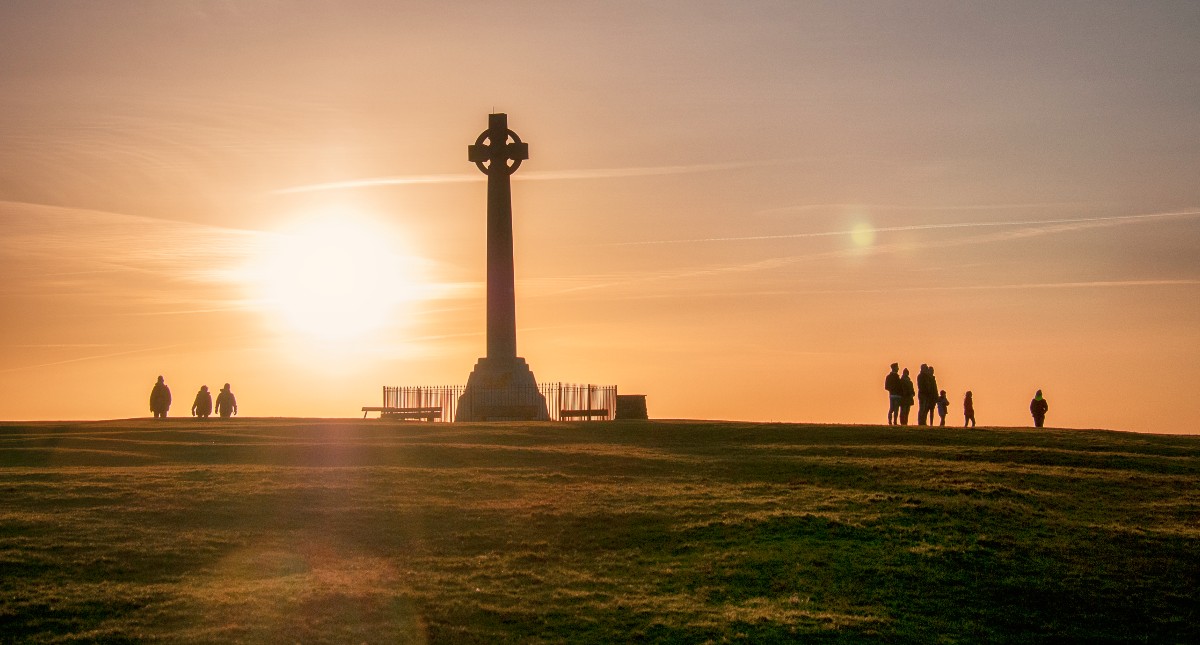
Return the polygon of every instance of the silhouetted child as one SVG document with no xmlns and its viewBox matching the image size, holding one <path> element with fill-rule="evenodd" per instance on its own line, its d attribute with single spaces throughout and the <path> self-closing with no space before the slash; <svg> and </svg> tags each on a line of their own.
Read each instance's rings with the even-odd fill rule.
<svg viewBox="0 0 1200 645">
<path fill-rule="evenodd" d="M 940 419 L 939 426 L 945 426 L 945 420 L 949 403 L 945 390 L 941 390 L 940 395 L 936 402 L 937 411 Z"/>
<path fill-rule="evenodd" d="M 966 391 L 963 405 L 964 407 L 964 414 L 965 418 L 964 427 L 970 426 L 971 427 L 975 427 L 975 418 L 973 406 L 972 391 Z"/>
</svg>

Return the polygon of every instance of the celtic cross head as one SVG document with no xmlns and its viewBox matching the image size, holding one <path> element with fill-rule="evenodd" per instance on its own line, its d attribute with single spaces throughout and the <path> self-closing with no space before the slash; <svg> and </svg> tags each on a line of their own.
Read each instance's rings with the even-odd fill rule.
<svg viewBox="0 0 1200 645">
<path fill-rule="evenodd" d="M 481 172 L 490 175 L 494 172 L 498 174 L 510 175 L 518 169 L 522 161 L 528 158 L 528 144 L 522 142 L 516 133 L 507 128 L 507 114 L 491 114 L 489 118 L 489 128 L 480 134 L 475 143 L 468 147 L 468 160 L 476 164 Z"/>
</svg>

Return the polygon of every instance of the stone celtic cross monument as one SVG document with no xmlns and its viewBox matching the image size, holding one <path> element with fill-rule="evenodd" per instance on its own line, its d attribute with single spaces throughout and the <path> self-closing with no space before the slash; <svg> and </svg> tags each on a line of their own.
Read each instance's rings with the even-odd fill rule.
<svg viewBox="0 0 1200 645">
<path fill-rule="evenodd" d="M 545 420 L 549 419 L 545 398 L 539 393 L 534 375 L 523 358 L 516 355 L 515 285 L 510 177 L 528 157 L 528 147 L 507 125 L 507 114 L 489 114 L 489 126 L 468 149 L 468 158 L 488 177 L 487 222 L 487 242 L 486 357 L 478 360 L 457 407 L 455 421 L 520 420 Z"/>
</svg>

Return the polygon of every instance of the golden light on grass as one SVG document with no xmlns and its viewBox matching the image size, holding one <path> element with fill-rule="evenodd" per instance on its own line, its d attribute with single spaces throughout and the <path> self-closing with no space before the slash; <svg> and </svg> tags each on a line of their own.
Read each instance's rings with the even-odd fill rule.
<svg viewBox="0 0 1200 645">
<path fill-rule="evenodd" d="M 898 642 L 1024 640 L 1095 642 L 1130 633 L 1152 642 L 1197 642 L 1192 600 L 1200 442 L 1196 438 L 1094 431 L 927 428 L 654 421 L 609 423 L 444 425 L 348 420 L 234 419 L 203 424 L 187 419 L 0 425 L 0 487 L 7 493 L 0 509 L 0 611 L 8 639 L 17 641 L 328 642 Z"/>
</svg>

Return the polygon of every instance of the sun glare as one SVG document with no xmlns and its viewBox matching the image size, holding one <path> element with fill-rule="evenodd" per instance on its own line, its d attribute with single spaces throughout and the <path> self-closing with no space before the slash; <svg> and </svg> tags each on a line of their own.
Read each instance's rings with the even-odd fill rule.
<svg viewBox="0 0 1200 645">
<path fill-rule="evenodd" d="M 868 248 L 874 243 L 875 234 L 875 230 L 868 222 L 860 222 L 855 225 L 851 231 L 851 240 L 857 248 L 863 249 Z"/>
<path fill-rule="evenodd" d="M 402 305 L 413 303 L 419 291 L 414 258 L 406 252 L 399 236 L 380 222 L 358 213 L 341 210 L 306 219 L 291 229 L 271 235 L 252 271 L 257 300 L 290 329 L 323 341 L 352 340 L 398 322 Z"/>
</svg>

